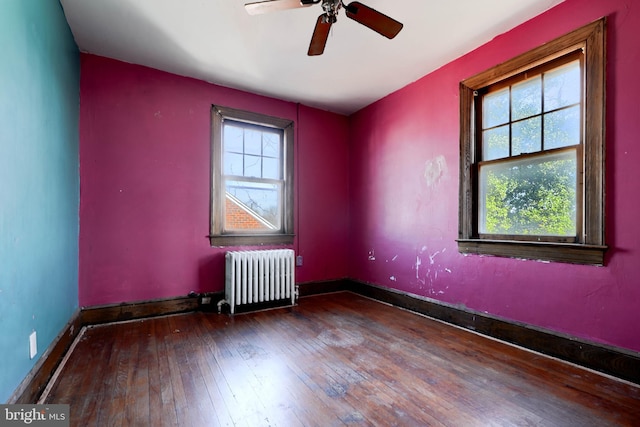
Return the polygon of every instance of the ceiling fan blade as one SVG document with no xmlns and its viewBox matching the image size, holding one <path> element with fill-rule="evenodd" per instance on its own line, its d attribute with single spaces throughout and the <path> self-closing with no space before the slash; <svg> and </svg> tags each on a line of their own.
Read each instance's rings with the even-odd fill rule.
<svg viewBox="0 0 640 427">
<path fill-rule="evenodd" d="M 300 0 L 264 0 L 266 1 L 261 1 L 250 3 L 245 4 L 245 9 L 250 15 L 254 15 L 283 10 L 299 8 L 311 6 L 314 3 L 302 4 Z"/>
<path fill-rule="evenodd" d="M 328 38 L 332 24 L 331 20 L 325 18 L 325 14 L 318 16 L 316 24 L 309 47 L 308 54 L 310 56 L 314 56 L 321 55 L 324 51 Z"/>
<path fill-rule="evenodd" d="M 400 31 L 403 27 L 403 24 L 357 1 L 355 1 L 346 6 L 345 5 L 346 14 L 348 17 L 362 24 L 384 36 L 390 39 L 394 38 Z"/>
</svg>

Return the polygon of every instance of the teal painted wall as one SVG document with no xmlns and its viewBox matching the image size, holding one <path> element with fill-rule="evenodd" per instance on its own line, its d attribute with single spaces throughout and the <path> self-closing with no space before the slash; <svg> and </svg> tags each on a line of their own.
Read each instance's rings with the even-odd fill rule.
<svg viewBox="0 0 640 427">
<path fill-rule="evenodd" d="M 78 164 L 79 68 L 79 53 L 58 0 L 2 0 L 0 6 L 0 144 L 0 402 L 6 402 L 72 316 L 78 305 L 79 168 Z M 38 333 L 38 353 L 32 361 L 29 357 L 29 335 L 34 330 Z"/>
</svg>

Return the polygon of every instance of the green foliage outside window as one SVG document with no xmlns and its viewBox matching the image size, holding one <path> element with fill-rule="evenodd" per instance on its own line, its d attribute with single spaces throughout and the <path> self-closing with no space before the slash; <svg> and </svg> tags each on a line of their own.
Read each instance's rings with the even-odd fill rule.
<svg viewBox="0 0 640 427">
<path fill-rule="evenodd" d="M 547 161 L 537 163 L 527 162 L 486 167 L 481 173 L 481 178 L 484 196 L 482 200 L 484 214 L 482 232 L 493 234 L 518 235 L 576 236 L 576 164 L 574 152 L 569 152 Z"/>
</svg>

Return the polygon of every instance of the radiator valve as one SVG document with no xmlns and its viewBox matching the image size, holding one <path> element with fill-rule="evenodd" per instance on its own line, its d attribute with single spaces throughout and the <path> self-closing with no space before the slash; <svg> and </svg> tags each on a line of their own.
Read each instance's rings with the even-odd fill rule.
<svg viewBox="0 0 640 427">
<path fill-rule="evenodd" d="M 225 300 L 227 299 L 222 299 L 217 303 L 218 313 L 219 314 L 223 313 L 222 312 L 222 306 L 226 304 L 226 305 L 230 304 Z"/>
</svg>

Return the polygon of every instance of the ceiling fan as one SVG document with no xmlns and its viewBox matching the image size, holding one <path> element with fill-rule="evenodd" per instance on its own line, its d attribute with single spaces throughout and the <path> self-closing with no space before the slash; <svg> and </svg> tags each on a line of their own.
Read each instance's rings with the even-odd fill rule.
<svg viewBox="0 0 640 427">
<path fill-rule="evenodd" d="M 331 27 L 336 22 L 339 9 L 344 8 L 348 17 L 390 39 L 394 38 L 402 29 L 403 24 L 357 1 L 345 5 L 342 0 L 266 0 L 244 4 L 246 11 L 251 15 L 266 13 L 274 11 L 306 7 L 316 4 L 321 3 L 324 13 L 318 17 L 308 50 L 308 56 L 321 55 L 324 51 Z"/>
</svg>

